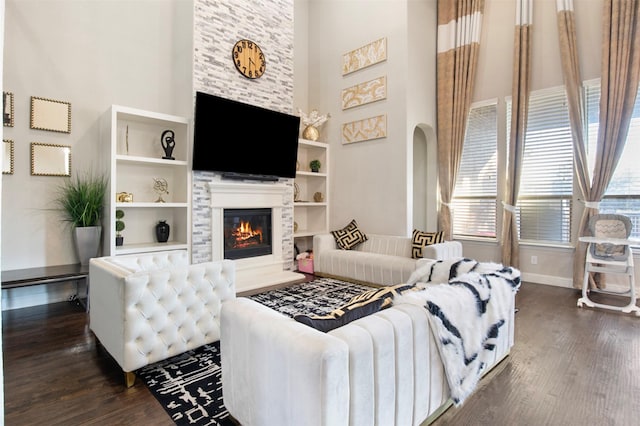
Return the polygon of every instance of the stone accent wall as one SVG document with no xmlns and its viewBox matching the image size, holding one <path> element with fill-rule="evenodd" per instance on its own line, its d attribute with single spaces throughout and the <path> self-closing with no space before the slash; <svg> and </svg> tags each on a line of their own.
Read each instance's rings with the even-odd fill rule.
<svg viewBox="0 0 640 426">
<path fill-rule="evenodd" d="M 200 91 L 286 113 L 293 113 L 293 0 L 255 0 L 251 2 L 244 0 L 194 0 L 194 30 L 193 83 L 194 91 Z M 205 262 L 211 260 L 211 248 L 210 199 L 206 183 L 216 174 L 207 172 L 194 172 L 192 194 L 192 263 Z M 232 46 L 240 39 L 250 39 L 259 45 L 266 57 L 266 70 L 262 77 L 254 80 L 248 79 L 237 72 L 231 58 Z M 283 210 L 283 257 L 291 260 L 285 269 L 293 269 L 294 248 L 293 235 L 293 179 L 283 179 L 291 188 L 291 199 Z M 256 136 L 260 134 L 260 129 L 255 129 Z"/>
</svg>

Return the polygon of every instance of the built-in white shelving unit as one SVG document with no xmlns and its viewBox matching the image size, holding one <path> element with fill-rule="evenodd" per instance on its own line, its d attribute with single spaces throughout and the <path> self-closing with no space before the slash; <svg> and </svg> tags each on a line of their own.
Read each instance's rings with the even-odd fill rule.
<svg viewBox="0 0 640 426">
<path fill-rule="evenodd" d="M 328 232 L 329 226 L 329 143 L 299 139 L 298 148 L 298 161 L 299 165 L 294 182 L 299 190 L 298 196 L 294 201 L 294 220 L 297 225 L 294 235 L 297 244 L 301 239 L 309 240 L 316 234 Z M 310 160 L 318 159 L 321 163 L 320 172 L 312 172 L 309 166 Z M 322 193 L 323 201 L 315 201 L 313 196 L 317 193 Z M 310 248 L 311 242 L 306 240 L 302 245 L 306 248 Z"/>
<path fill-rule="evenodd" d="M 187 118 L 114 105 L 103 116 L 103 142 L 106 152 L 105 158 L 109 161 L 110 178 L 103 226 L 104 231 L 103 255 L 115 255 L 168 250 L 190 250 L 191 230 L 191 176 L 189 158 L 190 125 Z M 171 155 L 174 159 L 163 159 L 165 152 L 161 143 L 161 136 L 165 130 L 173 130 L 175 146 Z M 125 243 L 121 246 L 116 246 L 115 213 L 117 209 L 123 209 L 125 228 L 122 232 Z M 156 241 L 155 225 L 164 219 L 170 226 L 169 240 L 163 244 Z M 159 195 L 154 189 L 154 178 L 164 179 L 168 185 L 168 194 L 162 194 L 163 202 L 158 202 Z M 118 193 L 132 193 L 133 202 L 118 202 Z"/>
</svg>

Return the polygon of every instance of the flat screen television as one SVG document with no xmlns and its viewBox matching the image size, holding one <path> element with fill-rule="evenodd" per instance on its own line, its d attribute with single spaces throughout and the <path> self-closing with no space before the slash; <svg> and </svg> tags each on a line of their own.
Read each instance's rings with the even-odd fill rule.
<svg viewBox="0 0 640 426">
<path fill-rule="evenodd" d="M 221 172 L 223 177 L 244 179 L 275 180 L 279 178 L 295 178 L 296 170 L 300 117 L 200 92 L 196 92 L 192 170 Z"/>
</svg>

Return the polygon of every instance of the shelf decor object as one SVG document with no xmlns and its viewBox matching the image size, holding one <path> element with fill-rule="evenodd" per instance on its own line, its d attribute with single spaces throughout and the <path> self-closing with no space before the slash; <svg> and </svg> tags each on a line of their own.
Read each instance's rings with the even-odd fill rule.
<svg viewBox="0 0 640 426">
<path fill-rule="evenodd" d="M 301 118 L 301 122 L 305 127 L 302 133 L 302 137 L 308 140 L 317 141 L 320 135 L 319 128 L 330 118 L 330 114 L 321 115 L 316 109 L 312 110 L 309 114 L 304 113 L 301 109 L 297 109 Z"/>
<path fill-rule="evenodd" d="M 3 140 L 3 167 L 2 174 L 14 174 L 14 144 L 13 140 Z"/>
<path fill-rule="evenodd" d="M 166 223 L 166 220 L 160 220 L 156 225 L 155 229 L 157 241 L 160 243 L 165 243 L 168 241 L 170 233 L 170 225 Z"/>
<path fill-rule="evenodd" d="M 172 155 L 175 145 L 175 132 L 172 130 L 165 130 L 161 136 L 161 141 L 162 147 L 166 155 L 161 158 L 165 159 L 170 160 L 176 160 Z"/>
<path fill-rule="evenodd" d="M 346 144 L 363 141 L 383 138 L 387 136 L 387 124 L 386 115 L 380 115 L 378 116 L 372 117 L 348 123 L 342 124 L 342 143 Z"/>
<path fill-rule="evenodd" d="M 7 127 L 14 127 L 14 97 L 12 92 L 3 92 L 3 125 Z"/>
<path fill-rule="evenodd" d="M 342 109 L 344 110 L 381 100 L 386 99 L 387 95 L 387 82 L 386 75 L 378 78 L 346 88 L 342 92 Z"/>
<path fill-rule="evenodd" d="M 345 54 L 344 53 L 342 60 L 342 72 L 343 76 L 383 61 L 387 59 L 387 38 L 381 38 Z"/>
<path fill-rule="evenodd" d="M 123 210 L 119 209 L 115 211 L 116 223 L 115 221 L 116 238 L 116 246 L 122 246 L 123 244 L 124 238 L 121 233 L 125 228 L 126 227 L 124 221 L 122 220 L 125 214 Z"/>
<path fill-rule="evenodd" d="M 158 199 L 155 200 L 156 203 L 163 203 L 166 201 L 162 198 L 163 194 L 169 195 L 167 194 L 169 194 L 167 181 L 163 178 L 153 178 L 154 182 L 153 190 L 158 194 Z"/>
<path fill-rule="evenodd" d="M 33 129 L 50 131 L 64 133 L 71 133 L 71 103 L 33 96 L 31 96 L 31 103 L 30 128 Z"/>
</svg>

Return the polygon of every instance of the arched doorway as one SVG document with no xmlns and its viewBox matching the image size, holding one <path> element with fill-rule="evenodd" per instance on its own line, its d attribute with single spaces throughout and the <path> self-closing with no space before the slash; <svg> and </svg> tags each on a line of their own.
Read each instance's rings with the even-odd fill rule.
<svg viewBox="0 0 640 426">
<path fill-rule="evenodd" d="M 419 124 L 414 129 L 413 138 L 413 228 L 428 231 L 437 231 L 438 196 L 437 173 L 437 152 L 436 135 L 435 131 L 431 126 L 424 124 Z"/>
</svg>

